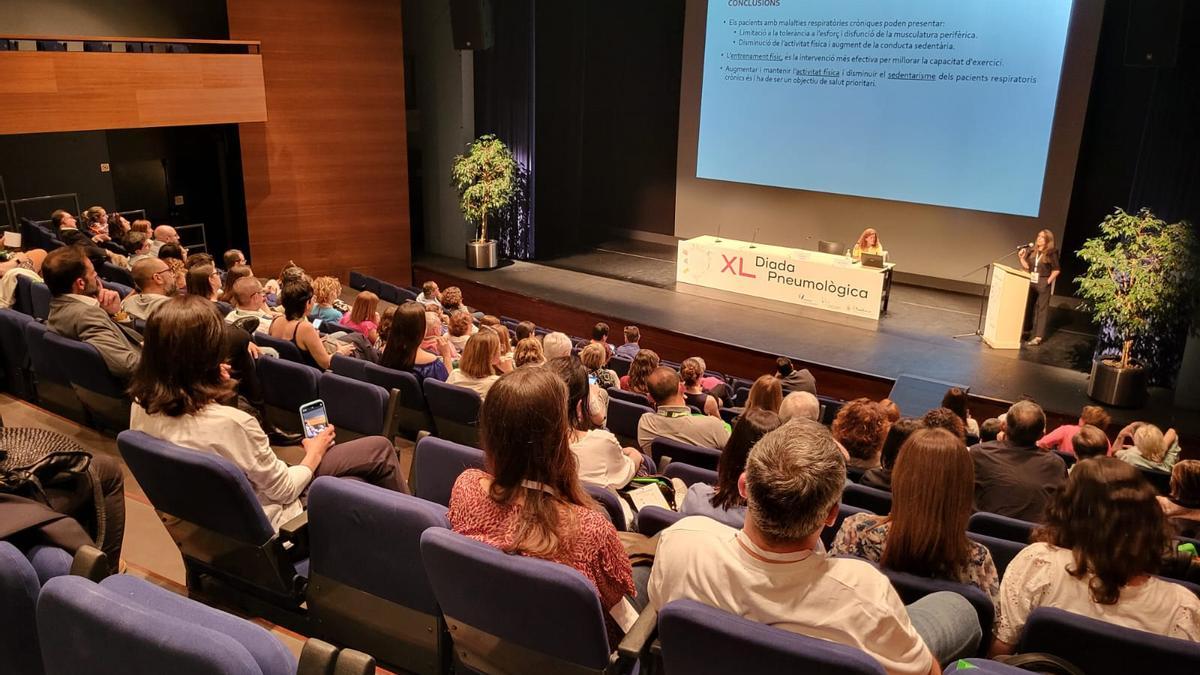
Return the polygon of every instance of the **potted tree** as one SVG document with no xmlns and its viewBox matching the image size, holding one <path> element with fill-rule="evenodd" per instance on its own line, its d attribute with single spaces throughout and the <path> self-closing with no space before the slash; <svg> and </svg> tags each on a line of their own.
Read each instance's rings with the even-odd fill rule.
<svg viewBox="0 0 1200 675">
<path fill-rule="evenodd" d="M 1088 395 L 1099 402 L 1120 407 L 1140 407 L 1147 398 L 1148 365 L 1131 356 L 1138 350 L 1139 344 L 1156 334 L 1165 335 L 1181 333 L 1193 316 L 1200 298 L 1200 274 L 1195 267 L 1200 260 L 1197 238 L 1188 223 L 1167 224 L 1145 208 L 1134 215 L 1118 209 L 1101 223 L 1099 234 L 1087 241 L 1077 254 L 1089 267 L 1076 279 L 1085 308 L 1091 310 L 1093 320 L 1117 338 L 1120 350 L 1101 350 L 1093 362 Z"/>
<path fill-rule="evenodd" d="M 480 137 L 469 144 L 465 153 L 455 157 L 452 167 L 452 183 L 460 194 L 460 206 L 467 221 L 475 227 L 475 238 L 466 245 L 466 256 L 467 266 L 472 269 L 494 269 L 499 263 L 496 240 L 488 238 L 488 219 L 505 209 L 513 199 L 516 188 L 517 166 L 510 150 L 496 136 L 488 134 Z"/>
</svg>

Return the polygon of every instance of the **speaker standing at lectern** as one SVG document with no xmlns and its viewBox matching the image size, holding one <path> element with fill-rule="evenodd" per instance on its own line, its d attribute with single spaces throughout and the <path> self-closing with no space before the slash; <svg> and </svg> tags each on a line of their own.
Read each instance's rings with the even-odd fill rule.
<svg viewBox="0 0 1200 675">
<path fill-rule="evenodd" d="M 1035 243 L 1031 246 L 1021 248 L 1018 255 L 1022 268 L 1030 272 L 1030 299 L 1029 306 L 1033 306 L 1032 317 L 1032 339 L 1026 344 L 1033 346 L 1040 345 L 1045 336 L 1049 307 L 1054 281 L 1060 273 L 1059 253 L 1055 245 L 1053 233 L 1048 230 L 1043 230 L 1038 233 Z"/>
</svg>

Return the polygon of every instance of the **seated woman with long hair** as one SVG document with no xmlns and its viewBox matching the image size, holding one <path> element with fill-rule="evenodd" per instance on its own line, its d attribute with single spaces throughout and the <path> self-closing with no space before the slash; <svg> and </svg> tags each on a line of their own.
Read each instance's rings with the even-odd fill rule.
<svg viewBox="0 0 1200 675">
<path fill-rule="evenodd" d="M 1170 544 L 1169 528 L 1153 488 L 1137 469 L 1112 457 L 1098 457 L 1076 463 L 1065 486 L 1048 505 L 1045 524 L 1033 532 L 1034 543 L 1022 550 L 1007 567 L 1000 591 L 999 612 L 991 655 L 1011 654 L 1030 615 L 1038 607 L 1052 607 L 1126 627 L 1175 638 L 1200 642 L 1200 601 L 1188 588 L 1154 577 Z"/>
<path fill-rule="evenodd" d="M 656 352 L 649 349 L 641 349 L 633 359 L 630 365 L 628 373 L 620 378 L 620 389 L 642 394 L 649 396 L 645 378 L 659 366 L 660 360 Z"/>
<path fill-rule="evenodd" d="M 596 588 L 603 608 L 610 612 L 635 590 L 632 568 L 615 528 L 584 490 L 578 476 L 575 457 L 570 448 L 567 412 L 567 388 L 559 377 L 545 368 L 520 368 L 499 378 L 482 405 L 479 427 L 486 470 L 468 469 L 457 478 L 451 493 L 448 518 L 453 530 L 509 553 L 535 557 L 570 566 L 584 575 Z M 619 639 L 622 631 L 606 616 L 610 637 Z"/>
<path fill-rule="evenodd" d="M 852 249 L 851 254 L 855 260 L 861 259 L 861 254 L 883 255 L 884 249 L 878 237 L 876 230 L 872 228 L 866 228 L 859 237 Z"/>
<path fill-rule="evenodd" d="M 746 498 L 739 490 L 739 478 L 744 471 L 747 458 L 751 449 L 758 440 L 781 425 L 779 414 L 766 410 L 756 409 L 747 411 L 736 420 L 731 434 L 719 458 L 717 484 L 694 483 L 689 488 L 679 512 L 685 515 L 704 515 L 735 528 L 741 528 L 745 520 L 747 505 Z"/>
<path fill-rule="evenodd" d="M 883 567 L 924 577 L 943 579 L 974 585 L 995 598 L 999 589 L 998 574 L 988 549 L 966 537 L 967 522 L 973 510 L 974 488 L 974 464 L 962 441 L 944 429 L 924 429 L 913 433 L 900 449 L 892 475 L 892 510 L 885 516 L 863 513 L 851 515 L 844 520 L 831 548 L 831 553 L 851 555 L 879 563 Z"/>
<path fill-rule="evenodd" d="M 284 309 L 284 315 L 273 319 L 269 329 L 269 336 L 292 342 L 300 352 L 303 363 L 324 370 L 329 369 L 333 356 L 327 351 L 320 335 L 317 330 L 307 318 L 311 311 L 314 302 L 311 284 L 306 277 L 290 278 L 283 283 L 280 294 L 281 304 Z M 347 343 L 343 343 L 338 346 L 336 353 L 348 356 L 353 353 L 354 345 Z"/>
<path fill-rule="evenodd" d="M 741 415 L 752 410 L 763 410 L 778 413 L 782 407 L 783 395 L 781 379 L 773 375 L 762 375 L 752 384 L 745 404 L 741 411 Z"/>
<path fill-rule="evenodd" d="M 219 298 L 222 286 L 220 276 L 213 264 L 203 263 L 188 268 L 186 279 L 186 289 L 188 294 L 215 302 Z"/>
<path fill-rule="evenodd" d="M 639 450 L 629 447 L 623 447 L 610 431 L 597 427 L 593 421 L 588 370 L 577 356 L 555 358 L 544 366 L 561 378 L 568 388 L 568 414 L 570 447 L 576 458 L 577 470 L 580 480 L 586 483 L 617 489 L 625 487 L 637 475 L 643 464 L 643 456 Z"/>
<path fill-rule="evenodd" d="M 447 338 L 440 336 L 435 341 L 439 351 L 438 356 L 420 348 L 427 331 L 426 306 L 409 300 L 398 307 L 392 320 L 390 333 L 386 337 L 386 346 L 380 358 L 380 365 L 387 368 L 413 373 L 419 380 L 431 378 L 441 381 L 446 381 L 453 366 L 454 349 Z"/>
<path fill-rule="evenodd" d="M 391 440 L 376 435 L 334 445 L 334 427 L 328 426 L 315 437 L 303 440 L 304 457 L 299 464 L 290 467 L 276 456 L 264 431 L 255 418 L 235 406 L 220 403 L 231 400 L 235 384 L 223 359 L 226 326 L 210 302 L 192 295 L 173 298 L 160 306 L 147 322 L 142 356 L 128 388 L 133 402 L 129 428 L 192 450 L 218 455 L 232 462 L 246 475 L 270 523 L 276 529 L 303 511 L 307 487 L 314 477 L 324 475 L 350 477 L 400 492 L 408 492 Z"/>
<path fill-rule="evenodd" d="M 450 384 L 468 388 L 477 392 L 485 399 L 491 387 L 502 373 L 512 369 L 512 362 L 502 360 L 500 339 L 496 332 L 485 326 L 469 339 L 459 361 L 459 366 L 452 371 L 446 381 Z"/>
</svg>

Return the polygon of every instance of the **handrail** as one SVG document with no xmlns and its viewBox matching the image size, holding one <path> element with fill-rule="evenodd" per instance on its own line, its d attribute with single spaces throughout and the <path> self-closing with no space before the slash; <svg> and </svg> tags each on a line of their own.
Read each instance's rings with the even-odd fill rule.
<svg viewBox="0 0 1200 675">
<path fill-rule="evenodd" d="M 120 37 L 102 36 L 34 35 L 0 33 L 0 39 L 41 41 L 86 42 L 125 42 L 148 43 L 189 44 L 224 45 L 237 46 L 261 46 L 261 41 L 199 39 L 183 38 Z"/>
</svg>

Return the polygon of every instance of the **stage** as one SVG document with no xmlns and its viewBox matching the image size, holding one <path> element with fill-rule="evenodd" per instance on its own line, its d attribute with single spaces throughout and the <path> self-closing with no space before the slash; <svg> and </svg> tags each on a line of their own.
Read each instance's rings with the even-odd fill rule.
<svg viewBox="0 0 1200 675">
<path fill-rule="evenodd" d="M 705 356 L 711 368 L 750 379 L 762 374 L 774 355 L 786 355 L 814 370 L 821 393 L 845 398 L 852 395 L 883 396 L 897 375 L 911 374 L 970 386 L 976 417 L 996 414 L 1021 396 L 1032 396 L 1058 421 L 1072 421 L 1090 400 L 1085 396 L 1095 335 L 1082 314 L 1057 302 L 1051 317 L 1051 334 L 1041 346 L 1010 350 L 992 350 L 975 337 L 954 338 L 977 330 L 981 300 L 978 296 L 894 283 L 887 314 L 881 318 L 876 331 L 846 325 L 833 314 L 826 320 L 679 292 L 675 286 L 675 247 L 638 241 L 608 242 L 588 252 L 536 263 L 513 261 L 494 271 L 469 271 L 460 259 L 419 255 L 414 262 L 414 281 L 418 284 L 427 278 L 463 287 L 466 304 L 472 307 L 472 294 L 481 308 L 584 335 L 594 320 L 606 320 L 618 345 L 623 325 L 634 324 L 643 329 L 642 345 L 676 361 L 691 355 Z M 1170 391 L 1155 388 L 1145 410 L 1110 410 L 1116 423 L 1141 419 L 1176 429 L 1186 437 L 1200 437 L 1200 425 L 1188 411 L 1175 410 Z"/>
</svg>

